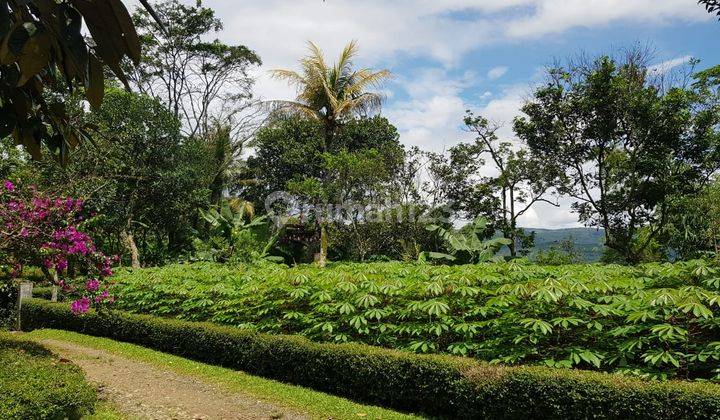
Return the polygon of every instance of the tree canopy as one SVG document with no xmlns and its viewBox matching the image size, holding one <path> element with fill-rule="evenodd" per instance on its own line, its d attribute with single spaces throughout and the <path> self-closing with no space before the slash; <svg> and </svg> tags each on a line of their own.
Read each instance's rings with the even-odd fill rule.
<svg viewBox="0 0 720 420">
<path fill-rule="evenodd" d="M 72 89 L 77 85 L 84 87 L 86 99 L 96 109 L 101 105 L 104 91 L 104 66 L 108 67 L 127 86 L 127 79 L 120 63 L 127 57 L 136 65 L 141 61 L 141 50 L 139 38 L 127 9 L 121 0 L 110 0 L 93 2 L 64 0 L 57 1 L 43 0 L 18 1 L 0 0 L 0 132 L 0 137 L 11 135 L 17 144 L 23 145 L 34 158 L 40 158 L 42 145 L 49 147 L 65 163 L 69 151 L 89 136 L 86 130 L 72 121 L 61 97 L 50 100 L 44 92 L 48 86 L 51 90 Z M 141 0 L 150 14 L 154 13 L 145 0 Z M 90 32 L 90 38 L 82 35 L 83 26 Z"/>
</svg>

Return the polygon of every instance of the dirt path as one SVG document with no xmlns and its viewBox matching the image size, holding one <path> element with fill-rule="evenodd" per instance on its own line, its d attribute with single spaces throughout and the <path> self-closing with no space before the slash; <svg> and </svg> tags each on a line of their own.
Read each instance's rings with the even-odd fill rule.
<svg viewBox="0 0 720 420">
<path fill-rule="evenodd" d="M 151 419 L 302 419 L 307 417 L 258 400 L 250 395 L 236 393 L 189 376 L 182 375 L 160 369 L 152 365 L 136 361 L 107 352 L 56 340 L 44 340 L 41 342 L 62 357 L 72 361 L 83 369 L 89 381 L 98 384 L 103 398 L 113 403 L 119 411 L 130 418 Z"/>
</svg>

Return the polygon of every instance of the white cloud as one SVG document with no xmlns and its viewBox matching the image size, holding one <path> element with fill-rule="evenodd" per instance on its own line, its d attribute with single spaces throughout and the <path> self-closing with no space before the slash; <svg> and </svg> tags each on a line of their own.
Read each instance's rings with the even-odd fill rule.
<svg viewBox="0 0 720 420">
<path fill-rule="evenodd" d="M 648 68 L 648 71 L 653 74 L 660 75 L 665 74 L 669 72 L 675 68 L 686 64 L 690 62 L 693 57 L 689 55 L 683 56 L 672 59 L 653 65 Z"/>
<path fill-rule="evenodd" d="M 473 85 L 477 78 L 473 72 L 467 72 L 458 78 L 450 78 L 445 71 L 440 69 L 420 69 L 413 77 L 397 79 L 397 88 L 407 95 L 407 99 L 393 102 L 384 110 L 384 114 L 398 127 L 403 142 L 408 145 L 421 147 L 427 150 L 441 151 L 446 149 L 457 142 L 459 137 L 463 134 L 459 129 L 464 113 L 468 106 L 461 96 L 463 90 Z"/>
<path fill-rule="evenodd" d="M 508 70 L 508 66 L 497 66 L 499 67 L 495 67 L 488 71 L 487 76 L 489 79 L 494 80 L 499 78 L 506 74 Z"/>
<path fill-rule="evenodd" d="M 561 198 L 559 202 L 559 208 L 546 203 L 537 203 L 529 210 L 525 214 L 519 218 L 518 223 L 521 227 L 532 228 L 539 228 L 554 229 L 578 227 L 583 227 L 578 221 L 578 215 L 571 212 L 570 207 L 572 200 L 565 198 Z"/>
<path fill-rule="evenodd" d="M 558 34 L 573 28 L 593 28 L 602 27 L 615 22 L 627 22 L 653 24 L 665 24 L 672 21 L 692 21 L 707 20 L 711 18 L 700 6 L 682 0 L 537 0 L 531 13 L 518 19 L 510 19 L 505 27 L 505 36 L 522 39 L 539 37 L 550 34 Z"/>
</svg>

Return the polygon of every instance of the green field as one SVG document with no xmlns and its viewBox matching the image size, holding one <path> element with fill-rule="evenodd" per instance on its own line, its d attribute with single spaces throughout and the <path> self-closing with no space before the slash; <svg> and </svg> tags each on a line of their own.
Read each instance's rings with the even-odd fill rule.
<svg viewBox="0 0 720 420">
<path fill-rule="evenodd" d="M 720 344 L 718 340 L 720 283 L 716 267 L 700 261 L 673 264 L 653 264 L 637 267 L 586 265 L 548 267 L 519 263 L 502 263 L 452 267 L 396 263 L 336 264 L 323 271 L 311 266 L 286 267 L 278 265 L 228 266 L 205 263 L 176 265 L 117 274 L 118 309 L 197 321 L 208 321 L 277 334 L 301 334 L 319 342 L 357 342 L 419 352 L 453 353 L 504 364 L 540 364 L 550 366 L 605 370 L 643 376 L 717 379 Z"/>
</svg>

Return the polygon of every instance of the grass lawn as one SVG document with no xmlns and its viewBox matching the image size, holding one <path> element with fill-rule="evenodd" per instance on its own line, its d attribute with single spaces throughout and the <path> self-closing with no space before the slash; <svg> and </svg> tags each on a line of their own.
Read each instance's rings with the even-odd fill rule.
<svg viewBox="0 0 720 420">
<path fill-rule="evenodd" d="M 180 374 L 189 375 L 232 390 L 254 396 L 260 400 L 279 405 L 295 411 L 306 413 L 314 418 L 353 419 L 361 418 L 382 419 L 406 419 L 421 418 L 373 406 L 362 405 L 342 398 L 307 389 L 257 377 L 229 369 L 205 364 L 144 348 L 136 345 L 59 330 L 36 330 L 24 336 L 36 340 L 50 339 L 68 342 L 108 352 L 131 359 L 162 367 Z M 118 418 L 112 407 L 103 403 L 96 414 L 91 419 L 101 419 L 106 420 Z"/>
</svg>

